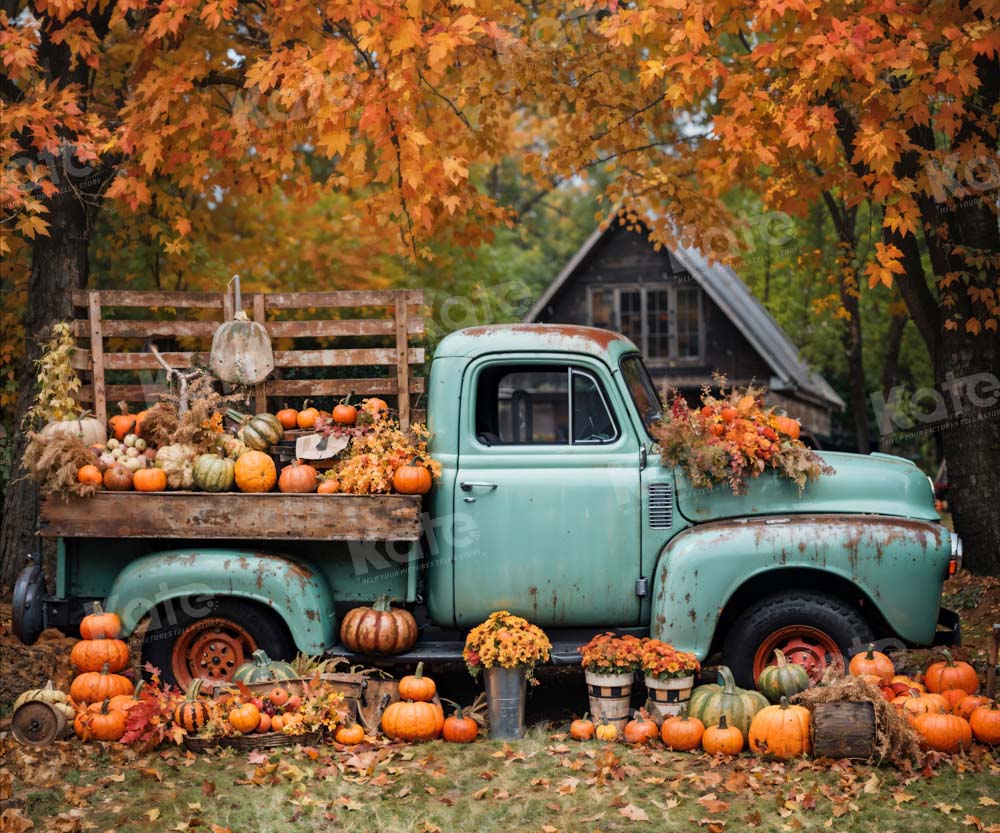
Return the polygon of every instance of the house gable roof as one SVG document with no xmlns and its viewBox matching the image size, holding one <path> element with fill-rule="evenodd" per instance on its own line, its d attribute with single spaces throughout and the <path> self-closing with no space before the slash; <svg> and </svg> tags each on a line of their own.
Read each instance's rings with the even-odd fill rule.
<svg viewBox="0 0 1000 833">
<path fill-rule="evenodd" d="M 836 410 L 843 410 L 846 404 L 822 376 L 811 370 L 799 356 L 799 352 L 779 325 L 731 268 L 710 262 L 697 250 L 692 248 L 674 248 L 669 253 L 698 283 L 723 312 L 740 330 L 757 352 L 761 355 L 784 386 Z M 592 253 L 602 239 L 621 227 L 611 222 L 605 227 L 598 227 L 571 258 L 525 317 L 524 322 L 535 322 L 576 271 Z M 777 392 L 782 389 L 772 385 Z"/>
</svg>

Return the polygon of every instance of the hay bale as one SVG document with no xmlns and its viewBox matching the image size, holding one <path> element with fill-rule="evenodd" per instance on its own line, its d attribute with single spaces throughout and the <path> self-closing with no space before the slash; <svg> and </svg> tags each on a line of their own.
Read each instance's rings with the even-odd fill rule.
<svg viewBox="0 0 1000 833">
<path fill-rule="evenodd" d="M 821 685 L 803 691 L 791 698 L 793 702 L 812 710 L 816 704 L 849 701 L 871 702 L 875 713 L 875 740 L 876 762 L 887 760 L 897 766 L 905 766 L 920 759 L 921 755 L 919 736 L 899 710 L 886 700 L 879 688 L 859 678 L 851 676 L 824 680 Z"/>
</svg>

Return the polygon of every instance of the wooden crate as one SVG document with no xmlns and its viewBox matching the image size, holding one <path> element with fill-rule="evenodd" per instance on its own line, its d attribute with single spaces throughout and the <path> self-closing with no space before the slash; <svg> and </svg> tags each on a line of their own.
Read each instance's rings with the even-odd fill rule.
<svg viewBox="0 0 1000 833">
<path fill-rule="evenodd" d="M 387 397 L 396 406 L 402 427 L 407 428 L 414 414 L 415 398 L 425 391 L 424 379 L 414 373 L 414 366 L 425 363 L 425 350 L 416 344 L 424 332 L 422 290 L 377 290 L 286 293 L 253 293 L 243 296 L 248 314 L 266 327 L 274 346 L 275 372 L 252 392 L 256 412 L 279 408 L 287 400 L 347 395 Z M 177 368 L 207 365 L 212 336 L 221 321 L 233 319 L 232 296 L 222 293 L 90 290 L 73 292 L 73 304 L 82 313 L 73 323 L 78 343 L 87 344 L 74 352 L 73 365 L 84 382 L 78 398 L 102 420 L 117 412 L 117 402 L 124 400 L 135 409 L 153 404 L 165 390 L 162 368 L 148 347 L 156 341 L 166 363 Z M 323 378 L 289 378 L 302 369 L 323 374 Z M 364 376 L 357 378 L 337 370 L 365 367 Z M 338 318 L 343 311 L 358 317 Z"/>
</svg>

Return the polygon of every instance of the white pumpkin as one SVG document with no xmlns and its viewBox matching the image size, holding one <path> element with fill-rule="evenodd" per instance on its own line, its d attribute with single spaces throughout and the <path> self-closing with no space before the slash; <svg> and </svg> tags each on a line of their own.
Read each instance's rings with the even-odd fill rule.
<svg viewBox="0 0 1000 833">
<path fill-rule="evenodd" d="M 185 444 L 171 444 L 160 448 L 156 454 L 155 465 L 166 473 L 169 488 L 179 490 L 191 489 L 193 485 L 193 464 L 198 452 L 195 447 Z"/>
<path fill-rule="evenodd" d="M 89 446 L 106 443 L 108 439 L 106 429 L 102 422 L 85 412 L 77 419 L 51 422 L 44 426 L 40 433 L 44 437 L 66 436 L 79 438 L 85 445 Z"/>
<path fill-rule="evenodd" d="M 28 702 L 37 701 L 45 702 L 62 712 L 66 718 L 72 720 L 76 712 L 68 702 L 67 694 L 55 688 L 53 683 L 50 679 L 43 688 L 29 690 L 22 693 L 14 702 L 13 707 L 14 712 L 22 705 Z"/>
</svg>

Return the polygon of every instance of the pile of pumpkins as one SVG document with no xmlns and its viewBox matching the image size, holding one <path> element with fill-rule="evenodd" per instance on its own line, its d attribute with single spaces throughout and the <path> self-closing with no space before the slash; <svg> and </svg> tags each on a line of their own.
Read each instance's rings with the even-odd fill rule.
<svg viewBox="0 0 1000 833">
<path fill-rule="evenodd" d="M 146 412 L 131 415 L 123 401 L 120 414 L 108 420 L 112 438 L 92 446 L 96 460 L 77 469 L 77 479 L 81 484 L 114 491 L 200 490 L 211 493 L 227 492 L 234 488 L 247 493 L 271 492 L 275 487 L 282 493 L 336 493 L 340 491 L 339 482 L 332 472 L 322 477 L 315 467 L 297 460 L 282 468 L 280 475 L 267 449 L 282 442 L 286 430 L 313 428 L 322 414 L 314 406 L 298 410 L 286 407 L 276 414 L 262 413 L 250 416 L 229 410 L 226 415 L 242 424 L 236 435 L 220 434 L 214 453 L 199 454 L 193 446 L 177 443 L 154 449 L 142 436 L 142 418 Z M 431 489 L 432 479 L 428 470 L 415 462 L 398 468 L 393 478 L 394 487 L 399 494 L 425 494 Z M 359 410 L 348 402 L 349 398 L 334 407 L 329 417 L 333 422 L 346 427 L 356 423 Z M 378 398 L 368 398 L 362 404 L 361 408 L 377 421 L 388 414 L 388 404 Z"/>
<path fill-rule="evenodd" d="M 73 726 L 77 735 L 84 740 L 117 741 L 125 734 L 128 709 L 137 702 L 139 692 L 130 679 L 118 673 L 129 666 L 129 648 L 120 638 L 122 623 L 117 614 L 103 611 L 99 603 L 95 602 L 92 612 L 82 620 L 80 626 L 81 640 L 73 646 L 69 660 L 79 673 L 70 684 L 69 701 L 77 707 Z"/>
<path fill-rule="evenodd" d="M 978 694 L 979 680 L 975 669 L 967 662 L 954 660 L 949 651 L 941 650 L 942 660 L 933 662 L 925 670 L 922 681 L 896 673 L 891 658 L 870 646 L 850 660 L 849 672 L 879 688 L 886 700 L 901 711 L 929 749 L 951 754 L 968 749 L 975 740 L 989 746 L 1000 746 L 1000 710 L 996 701 Z"/>
<path fill-rule="evenodd" d="M 460 706 L 456 706 L 453 714 L 445 719 L 442 706 L 435 701 L 437 687 L 434 681 L 423 674 L 423 663 L 418 663 L 414 673 L 399 680 L 399 692 L 400 700 L 389 705 L 382 714 L 381 727 L 384 734 L 391 739 L 407 742 L 424 742 L 440 738 L 449 743 L 471 743 L 476 739 L 479 729 L 478 724 L 470 717 L 466 716 Z"/>
<path fill-rule="evenodd" d="M 738 688 L 728 667 L 720 667 L 718 684 L 698 686 L 692 693 L 685 714 L 669 717 L 659 727 L 642 712 L 637 712 L 620 733 L 625 743 L 644 744 L 660 739 L 672 751 L 690 751 L 701 749 L 711 754 L 739 754 L 746 744 L 753 753 L 781 761 L 811 753 L 811 713 L 807 708 L 789 703 L 789 698 L 811 686 L 806 668 L 788 662 L 781 651 L 775 651 L 775 663 L 759 674 L 756 691 Z M 968 749 L 974 738 L 985 745 L 1000 746 L 1000 709 L 995 701 L 977 694 L 980 680 L 970 664 L 957 661 L 945 650 L 941 661 L 932 663 L 925 671 L 922 682 L 897 674 L 890 658 L 871 647 L 851 658 L 848 672 L 879 687 L 885 697 L 905 715 L 928 749 L 951 754 Z M 613 723 L 596 724 L 585 716 L 569 725 L 572 739 L 614 741 L 619 738 L 619 730 Z"/>
</svg>

